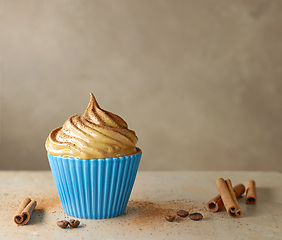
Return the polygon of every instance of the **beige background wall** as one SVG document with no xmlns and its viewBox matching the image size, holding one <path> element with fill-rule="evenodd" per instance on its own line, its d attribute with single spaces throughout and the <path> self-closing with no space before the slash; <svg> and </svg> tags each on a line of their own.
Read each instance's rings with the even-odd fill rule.
<svg viewBox="0 0 282 240">
<path fill-rule="evenodd" d="M 239 1 L 225 0 L 216 1 L 208 0 L 193 1 L 167 0 L 121 0 L 117 1 L 33 0 L 0 0 L 1 141 L 0 169 L 49 169 L 44 146 L 45 140 L 51 130 L 62 125 L 69 116 L 83 113 L 89 101 L 89 92 L 93 92 L 102 107 L 123 117 L 139 137 L 139 146 L 144 151 L 140 170 L 219 169 L 282 170 L 282 2 L 278 0 Z"/>
</svg>

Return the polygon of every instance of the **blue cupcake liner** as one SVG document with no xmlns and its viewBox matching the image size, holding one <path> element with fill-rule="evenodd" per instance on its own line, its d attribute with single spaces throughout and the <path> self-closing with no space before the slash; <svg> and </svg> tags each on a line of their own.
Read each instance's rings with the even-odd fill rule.
<svg viewBox="0 0 282 240">
<path fill-rule="evenodd" d="M 141 150 L 137 153 L 132 155 L 120 157 L 101 159 L 84 160 L 77 158 L 73 158 L 54 156 L 47 153 L 48 159 L 63 209 L 68 215 L 75 217 L 81 218 L 98 219 L 115 217 L 124 213 L 129 199 L 136 176 L 142 154 Z"/>
</svg>

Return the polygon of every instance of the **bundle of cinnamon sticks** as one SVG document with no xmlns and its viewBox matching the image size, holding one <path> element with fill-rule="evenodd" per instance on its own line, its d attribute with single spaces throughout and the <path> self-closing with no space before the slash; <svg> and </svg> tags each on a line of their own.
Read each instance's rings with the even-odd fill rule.
<svg viewBox="0 0 282 240">
<path fill-rule="evenodd" d="M 256 189 L 255 183 L 254 180 L 248 180 L 246 184 L 246 188 L 243 184 L 238 184 L 233 187 L 232 186 L 231 180 L 229 179 L 224 180 L 223 178 L 219 178 L 216 180 L 216 184 L 218 188 L 219 192 L 219 194 L 208 202 L 207 205 L 209 211 L 214 212 L 218 211 L 218 210 L 224 206 L 225 206 L 227 213 L 232 217 L 236 218 L 241 216 L 242 212 L 237 200 L 237 198 L 241 196 L 245 191 L 245 188 L 246 190 L 246 203 L 249 204 L 255 204 L 257 200 Z"/>
</svg>

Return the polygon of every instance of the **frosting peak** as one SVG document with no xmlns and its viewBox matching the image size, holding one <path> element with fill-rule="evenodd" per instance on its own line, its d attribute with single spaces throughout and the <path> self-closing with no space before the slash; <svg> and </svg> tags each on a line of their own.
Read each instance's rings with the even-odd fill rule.
<svg viewBox="0 0 282 240">
<path fill-rule="evenodd" d="M 62 127 L 57 128 L 52 131 L 46 141 L 45 147 L 49 154 L 58 156 L 73 157 L 77 157 L 82 159 L 105 158 L 123 156 L 133 154 L 137 152 L 136 145 L 138 139 L 134 131 L 128 129 L 127 123 L 122 118 L 117 115 L 102 109 L 98 104 L 93 94 L 91 92 L 91 98 L 87 108 L 83 115 L 76 115 L 72 116 L 64 123 Z"/>
<path fill-rule="evenodd" d="M 120 117 L 119 116 L 112 113 L 104 110 L 100 108 L 96 99 L 92 93 L 90 93 L 91 97 L 90 101 L 86 110 L 84 114 L 83 113 L 84 118 L 91 122 L 95 124 L 102 125 L 107 125 L 111 127 L 119 128 L 126 128 L 128 127 L 126 122 Z"/>
</svg>

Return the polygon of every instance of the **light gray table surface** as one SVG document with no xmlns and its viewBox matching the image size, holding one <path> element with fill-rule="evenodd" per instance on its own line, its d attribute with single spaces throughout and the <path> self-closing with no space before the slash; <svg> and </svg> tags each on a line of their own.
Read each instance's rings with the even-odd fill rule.
<svg viewBox="0 0 282 240">
<path fill-rule="evenodd" d="M 139 171 L 135 183 L 125 214 L 114 218 L 99 220 L 91 219 L 79 219 L 81 223 L 79 228 L 60 229 L 55 223 L 59 220 L 68 220 L 72 218 L 63 212 L 54 182 L 50 171 L 0 171 L 0 239 L 114 239 L 238 239 L 282 239 L 282 174 L 277 172 L 224 171 L 207 171 L 145 172 Z M 256 205 L 245 205 L 245 194 L 237 200 L 244 214 L 239 218 L 231 218 L 224 209 L 216 213 L 208 212 L 206 205 L 207 201 L 217 195 L 218 191 L 215 182 L 218 177 L 230 178 L 233 184 L 241 183 L 245 184 L 248 179 L 252 179 L 256 181 L 258 199 Z M 21 200 L 25 197 L 35 199 L 38 203 L 28 224 L 24 226 L 17 226 L 12 220 Z M 175 214 L 180 209 L 186 209 L 189 213 L 200 212 L 205 217 L 200 221 L 193 221 L 188 218 L 178 218 L 173 222 L 167 222 L 163 217 L 168 214 Z"/>
</svg>

